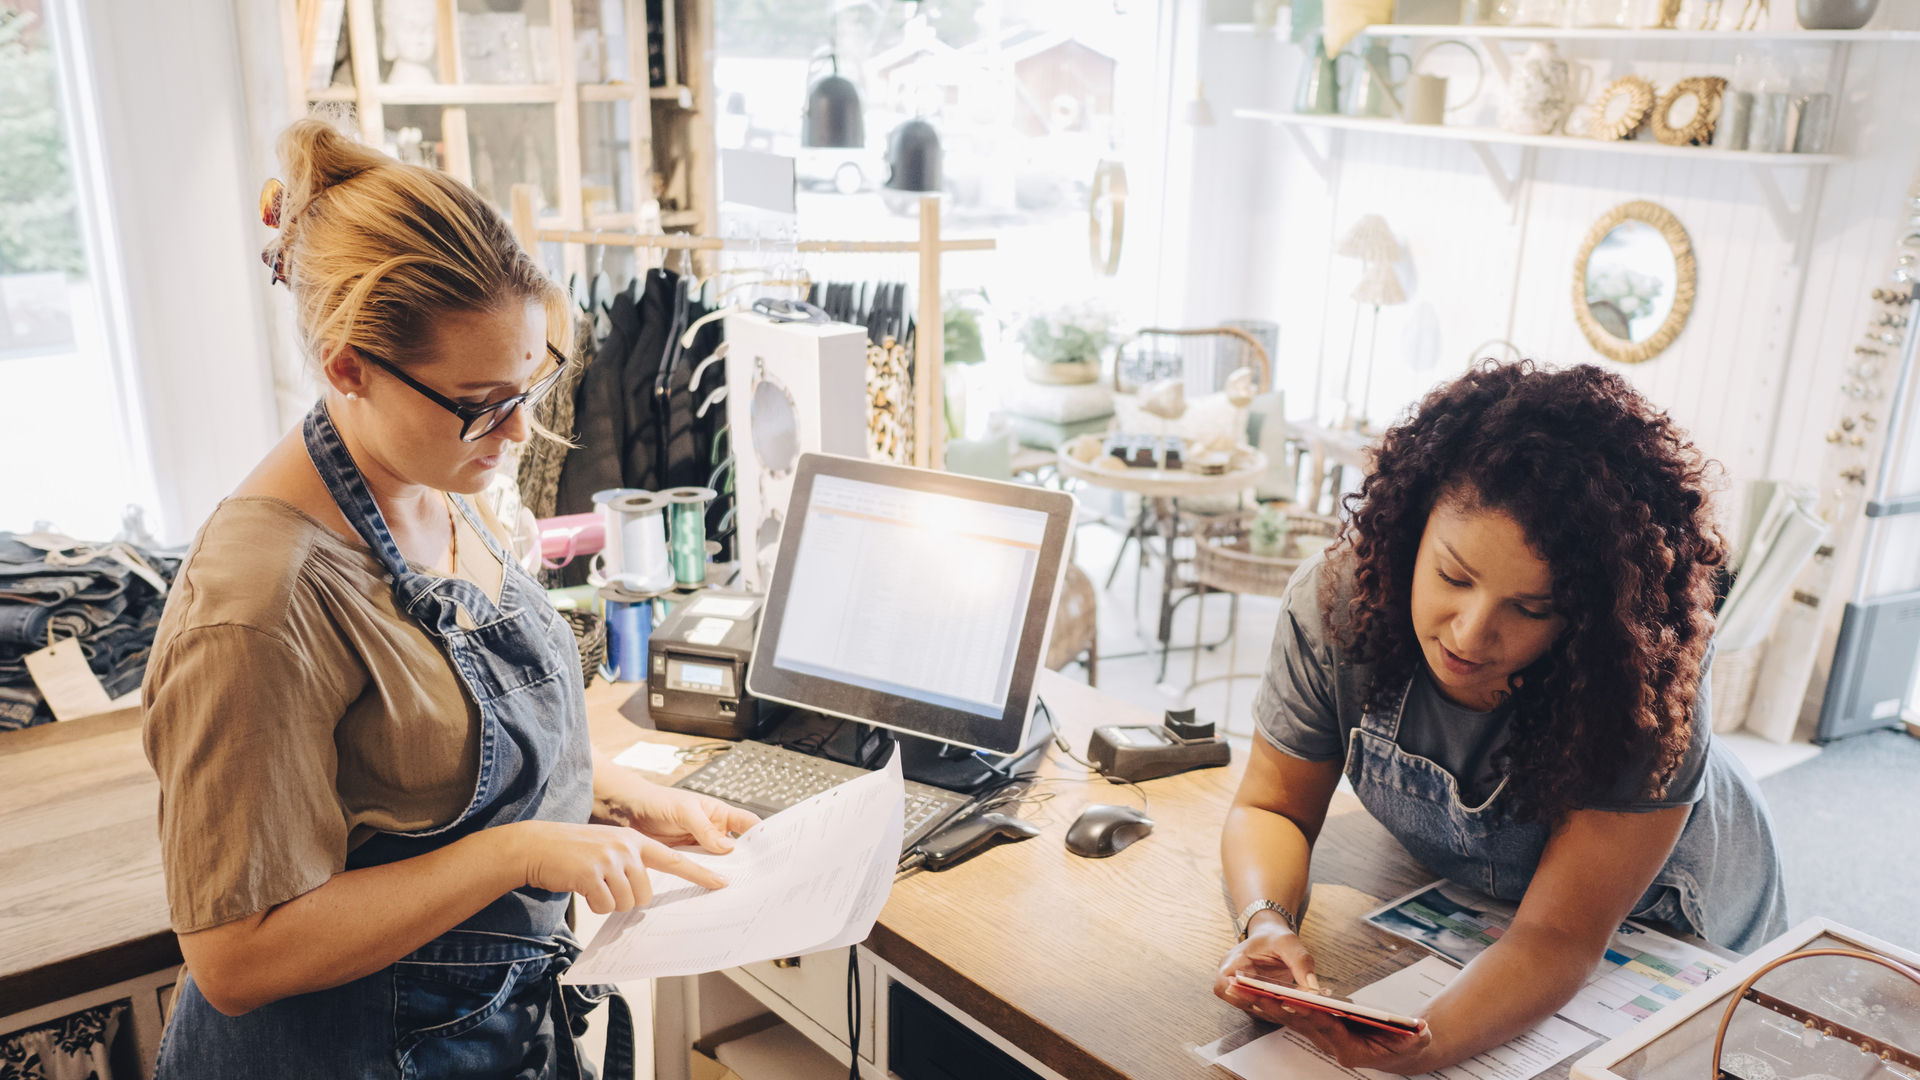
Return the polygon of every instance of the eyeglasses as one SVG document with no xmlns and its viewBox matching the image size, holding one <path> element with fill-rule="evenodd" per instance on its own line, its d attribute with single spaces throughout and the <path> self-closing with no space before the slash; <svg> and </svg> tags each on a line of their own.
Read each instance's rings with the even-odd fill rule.
<svg viewBox="0 0 1920 1080">
<path fill-rule="evenodd" d="M 545 347 L 557 363 L 556 369 L 525 391 L 500 401 L 479 405 L 464 405 L 446 397 L 407 375 L 395 365 L 362 349 L 360 354 L 462 421 L 460 440 L 471 444 L 499 427 L 523 404 L 536 406 L 558 381 L 567 364 L 567 358 L 549 342 Z"/>
</svg>

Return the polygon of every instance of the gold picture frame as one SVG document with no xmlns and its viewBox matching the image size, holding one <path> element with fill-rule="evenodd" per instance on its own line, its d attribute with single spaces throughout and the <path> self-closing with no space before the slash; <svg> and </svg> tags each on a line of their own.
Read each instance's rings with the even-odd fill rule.
<svg viewBox="0 0 1920 1080">
<path fill-rule="evenodd" d="M 1710 140 L 1721 110 L 1722 98 L 1727 84 L 1724 78 L 1709 76 L 1681 79 L 1666 93 L 1652 111 L 1651 124 L 1655 137 L 1664 144 L 1676 146 L 1705 146 Z"/>
<path fill-rule="evenodd" d="M 1596 221 L 1583 240 L 1576 261 L 1572 294 L 1577 323 L 1593 348 L 1607 358 L 1624 364 L 1648 361 L 1667 349 L 1682 331 L 1689 317 L 1697 286 L 1696 263 L 1689 236 L 1675 215 L 1660 205 L 1646 201 L 1633 201 L 1614 207 Z M 1651 226 L 1665 240 L 1672 255 L 1675 273 L 1672 304 L 1663 323 L 1645 340 L 1636 342 L 1616 336 L 1596 318 L 1589 304 L 1588 269 L 1595 250 L 1618 227 L 1632 220 Z"/>
<path fill-rule="evenodd" d="M 1592 138 L 1604 141 L 1618 141 L 1629 137 L 1645 123 L 1655 101 L 1656 93 L 1652 84 L 1642 76 L 1629 74 L 1615 80 L 1603 89 L 1592 107 L 1587 134 Z M 1617 107 L 1620 115 L 1608 118 Z"/>
</svg>

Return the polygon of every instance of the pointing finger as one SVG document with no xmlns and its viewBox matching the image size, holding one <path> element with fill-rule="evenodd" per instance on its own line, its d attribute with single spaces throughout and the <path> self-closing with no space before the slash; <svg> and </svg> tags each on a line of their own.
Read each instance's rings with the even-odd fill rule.
<svg viewBox="0 0 1920 1080">
<path fill-rule="evenodd" d="M 709 889 L 724 888 L 727 884 L 726 879 L 713 871 L 661 845 L 649 844 L 643 849 L 643 861 L 647 867 L 677 876 Z"/>
</svg>

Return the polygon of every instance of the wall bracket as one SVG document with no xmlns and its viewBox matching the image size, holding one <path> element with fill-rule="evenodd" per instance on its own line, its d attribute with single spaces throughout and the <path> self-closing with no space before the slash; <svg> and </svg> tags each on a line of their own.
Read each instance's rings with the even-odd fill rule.
<svg viewBox="0 0 1920 1080">
<path fill-rule="evenodd" d="M 1490 144 L 1482 141 L 1469 141 L 1469 145 L 1481 163 L 1502 202 L 1511 210 L 1516 210 L 1518 196 L 1524 184 L 1531 176 L 1536 155 L 1536 149 L 1530 146 L 1522 147 L 1519 162 L 1513 173 L 1509 174 L 1491 149 Z"/>
<path fill-rule="evenodd" d="M 1293 139 L 1308 163 L 1325 183 L 1329 197 L 1333 194 L 1336 183 L 1344 133 L 1336 129 L 1329 129 L 1326 150 L 1322 152 L 1301 126 L 1285 125 L 1285 129 Z"/>
<path fill-rule="evenodd" d="M 1811 207 L 1816 205 L 1826 169 L 1824 165 L 1811 165 L 1804 168 L 1805 182 L 1798 207 L 1790 204 L 1775 177 L 1774 167 L 1755 163 L 1748 166 L 1760 190 L 1772 220 L 1781 239 L 1793 245 L 1792 265 L 1800 265 L 1804 255 L 1807 219 Z"/>
</svg>

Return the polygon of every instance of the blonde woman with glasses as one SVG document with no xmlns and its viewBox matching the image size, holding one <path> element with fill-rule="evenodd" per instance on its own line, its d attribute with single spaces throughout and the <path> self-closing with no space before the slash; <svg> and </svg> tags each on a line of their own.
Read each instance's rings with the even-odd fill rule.
<svg viewBox="0 0 1920 1080">
<path fill-rule="evenodd" d="M 623 911 L 650 900 L 650 867 L 714 889 L 725 880 L 670 850 L 685 843 L 722 853 L 755 818 L 700 795 L 651 785 L 591 751 L 578 655 L 570 630 L 497 539 L 504 532 L 473 502 L 515 445 L 534 435 L 527 410 L 560 376 L 568 327 L 564 297 L 518 245 L 504 220 L 465 185 L 359 146 L 323 122 L 299 121 L 279 141 L 287 184 L 268 183 L 262 219 L 280 233 L 263 258 L 294 295 L 300 338 L 324 392 L 302 426 L 276 445 L 200 530 L 166 609 L 143 688 L 146 750 L 162 784 L 160 827 L 171 917 L 187 963 L 160 1052 L 160 1078 L 561 1077 L 585 1075 L 573 1038 L 586 1010 L 612 988 L 559 986 L 558 978 L 579 951 L 564 918 L 573 892 L 597 912 Z M 632 1076 L 631 1016 L 616 1007 L 607 1077 Z"/>
</svg>

